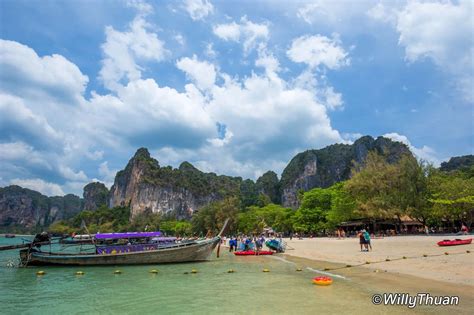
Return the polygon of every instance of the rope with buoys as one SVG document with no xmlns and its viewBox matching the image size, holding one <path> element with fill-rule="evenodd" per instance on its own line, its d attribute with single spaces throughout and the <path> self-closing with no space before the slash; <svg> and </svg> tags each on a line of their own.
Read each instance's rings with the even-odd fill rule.
<svg viewBox="0 0 474 315">
<path fill-rule="evenodd" d="M 349 264 L 344 265 L 346 266 L 331 268 L 325 268 L 322 270 L 327 271 L 331 271 L 344 269 L 362 266 L 364 265 L 382 263 L 395 261 L 411 259 L 423 258 L 432 257 L 436 257 L 448 255 L 457 255 L 468 254 L 472 252 L 469 250 L 467 250 L 463 252 L 456 252 L 448 253 L 450 252 L 445 252 L 441 254 L 435 254 L 427 255 L 429 254 L 424 254 L 421 256 L 403 256 L 399 258 L 387 258 L 383 260 L 377 261 L 367 261 L 363 263 L 353 265 Z"/>
</svg>

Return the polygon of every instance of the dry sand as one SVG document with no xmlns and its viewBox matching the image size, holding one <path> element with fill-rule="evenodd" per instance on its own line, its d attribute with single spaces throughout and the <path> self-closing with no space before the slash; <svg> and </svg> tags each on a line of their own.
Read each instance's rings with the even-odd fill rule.
<svg viewBox="0 0 474 315">
<path fill-rule="evenodd" d="M 439 247 L 436 243 L 442 239 L 468 238 L 473 236 L 454 237 L 438 236 L 398 236 L 371 240 L 373 251 L 361 253 L 358 238 L 339 239 L 335 238 L 309 238 L 300 240 L 293 238 L 293 240 L 285 239 L 288 244 L 289 248 L 286 252 L 287 255 L 314 260 L 354 265 L 358 264 L 371 263 L 357 268 L 368 268 L 414 276 L 421 278 L 471 286 L 474 286 L 474 244 L 448 247 Z M 429 257 L 422 257 L 425 253 Z M 408 259 L 401 259 L 404 255 Z M 392 261 L 385 262 L 386 258 Z M 445 255 L 446 251 L 450 255 Z"/>
</svg>

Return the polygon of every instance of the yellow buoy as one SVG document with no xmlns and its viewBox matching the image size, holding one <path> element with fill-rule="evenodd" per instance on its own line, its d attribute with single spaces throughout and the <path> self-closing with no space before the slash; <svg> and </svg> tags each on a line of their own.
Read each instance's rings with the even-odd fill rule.
<svg viewBox="0 0 474 315">
<path fill-rule="evenodd" d="M 423 257 L 427 257 L 428 255 L 427 254 L 423 254 Z"/>
<path fill-rule="evenodd" d="M 38 271 L 37 270 L 36 275 L 41 276 L 45 275 L 47 273 L 44 271 Z"/>
<path fill-rule="evenodd" d="M 407 257 L 405 256 L 402 257 L 403 259 L 407 259 Z"/>
<path fill-rule="evenodd" d="M 123 272 L 120 270 L 116 270 L 115 269 L 114 274 L 120 274 Z"/>
<path fill-rule="evenodd" d="M 234 273 L 234 270 L 232 269 L 230 269 L 226 272 L 230 273 Z"/>
<path fill-rule="evenodd" d="M 349 264 L 347 264 L 347 265 L 345 266 L 349 268 L 353 266 Z"/>
<path fill-rule="evenodd" d="M 327 271 L 332 270 L 329 268 L 325 268 L 322 270 Z"/>
<path fill-rule="evenodd" d="M 368 261 L 366 261 L 365 264 L 370 264 L 370 262 Z"/>
<path fill-rule="evenodd" d="M 195 269 L 192 269 L 191 273 L 195 274 L 195 273 L 199 272 Z"/>
<path fill-rule="evenodd" d="M 384 260 L 388 262 L 391 260 L 388 258 L 386 259 Z"/>
<path fill-rule="evenodd" d="M 302 268 L 297 268 L 296 271 L 298 272 L 302 271 Z"/>
<path fill-rule="evenodd" d="M 444 253 L 445 255 L 449 255 L 449 253 L 447 252 Z"/>
<path fill-rule="evenodd" d="M 470 253 L 470 251 L 468 250 L 466 250 L 466 253 Z"/>
<path fill-rule="evenodd" d="M 381 272 L 377 269 L 373 271 L 376 273 Z"/>
<path fill-rule="evenodd" d="M 82 271 L 78 271 L 74 274 L 79 275 L 84 275 L 84 272 Z"/>
<path fill-rule="evenodd" d="M 158 270 L 155 269 L 148 271 L 153 274 L 157 274 L 158 272 Z"/>
<path fill-rule="evenodd" d="M 264 270 L 263 268 L 263 272 L 270 272 L 270 270 L 265 268 Z"/>
</svg>

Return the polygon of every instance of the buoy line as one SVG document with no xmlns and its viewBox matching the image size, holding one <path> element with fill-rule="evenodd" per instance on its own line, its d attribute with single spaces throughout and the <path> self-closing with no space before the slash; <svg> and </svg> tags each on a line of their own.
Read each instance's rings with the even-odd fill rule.
<svg viewBox="0 0 474 315">
<path fill-rule="evenodd" d="M 404 256 L 400 258 L 387 258 L 383 260 L 375 261 L 367 261 L 363 263 L 353 265 L 351 264 L 346 264 L 345 266 L 333 268 L 324 268 L 324 271 L 331 271 L 344 269 L 348 268 L 357 267 L 370 264 L 384 263 L 389 262 L 402 260 L 413 259 L 444 256 L 447 255 L 458 255 L 467 254 L 471 253 L 469 249 L 464 252 L 455 252 L 453 253 L 445 252 L 441 254 L 435 254 L 427 255 L 429 254 L 424 254 L 421 256 Z"/>
</svg>

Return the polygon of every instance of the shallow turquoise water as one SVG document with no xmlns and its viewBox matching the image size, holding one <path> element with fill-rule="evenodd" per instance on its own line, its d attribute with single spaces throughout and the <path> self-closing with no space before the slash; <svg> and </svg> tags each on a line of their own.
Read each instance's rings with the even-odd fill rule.
<svg viewBox="0 0 474 315">
<path fill-rule="evenodd" d="M 282 314 L 349 313 L 381 314 L 406 313 L 406 308 L 381 308 L 370 303 L 371 292 L 365 289 L 353 281 L 335 278 L 332 286 L 320 287 L 313 285 L 311 281 L 317 274 L 307 269 L 297 273 L 295 264 L 273 257 L 237 257 L 223 251 L 220 259 L 214 256 L 207 262 L 152 266 L 88 267 L 44 267 L 12 268 L 6 267 L 8 261 L 17 260 L 18 251 L 0 252 L 0 313 L 5 314 Z M 1 238 L 0 244 L 19 242 L 18 238 L 13 240 Z M 35 276 L 38 270 L 47 271 L 45 276 Z M 112 274 L 115 269 L 120 269 L 123 273 L 119 275 Z M 158 275 L 148 273 L 152 269 L 159 269 Z M 183 274 L 197 268 L 198 274 Z M 74 273 L 80 270 L 86 274 L 78 277 Z M 262 273 L 263 268 L 271 269 L 269 273 Z M 236 273 L 226 273 L 231 267 Z"/>
</svg>

